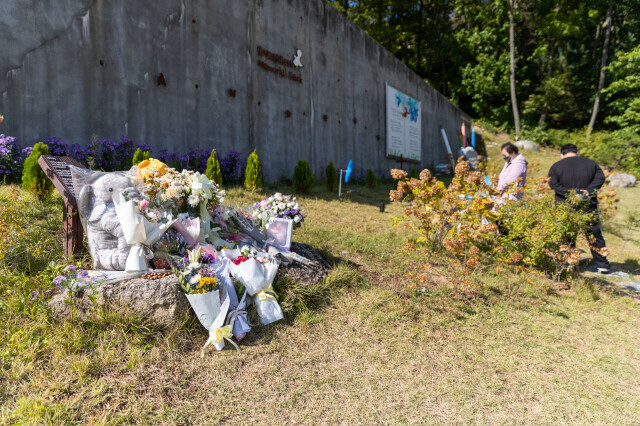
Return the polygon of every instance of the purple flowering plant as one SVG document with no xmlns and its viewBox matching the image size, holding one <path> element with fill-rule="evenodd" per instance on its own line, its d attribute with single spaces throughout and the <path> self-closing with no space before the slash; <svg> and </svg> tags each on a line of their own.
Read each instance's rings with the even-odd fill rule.
<svg viewBox="0 0 640 426">
<path fill-rule="evenodd" d="M 0 134 L 0 182 L 7 183 L 18 183 L 21 181 L 22 169 L 24 160 L 30 152 L 30 149 L 22 149 L 17 142 L 17 138 Z"/>
<path fill-rule="evenodd" d="M 211 151 L 210 149 L 194 148 L 185 153 L 171 152 L 167 149 L 154 150 L 153 146 L 145 143 L 139 143 L 123 135 L 118 140 L 94 138 L 91 142 L 84 146 L 76 143 L 71 144 L 57 137 L 49 137 L 43 141 L 49 148 L 51 155 L 58 156 L 70 156 L 78 160 L 88 167 L 95 170 L 111 171 L 128 170 L 131 166 L 132 157 L 137 149 L 150 152 L 154 157 L 166 164 L 178 170 L 188 169 L 204 173 L 206 169 L 206 163 Z M 31 151 L 32 147 L 21 147 L 17 142 L 17 138 L 0 134 L 0 182 L 9 183 L 20 183 L 24 161 Z M 226 156 L 221 159 L 221 169 L 224 181 L 230 183 L 238 180 L 242 166 L 244 162 L 239 152 L 231 150 Z"/>
<path fill-rule="evenodd" d="M 74 293 L 79 287 L 84 286 L 93 287 L 102 283 L 102 280 L 100 280 L 95 277 L 89 276 L 89 272 L 73 265 L 67 265 L 62 271 L 62 273 L 53 279 L 53 284 L 60 290 L 66 289 L 66 291 Z"/>
</svg>

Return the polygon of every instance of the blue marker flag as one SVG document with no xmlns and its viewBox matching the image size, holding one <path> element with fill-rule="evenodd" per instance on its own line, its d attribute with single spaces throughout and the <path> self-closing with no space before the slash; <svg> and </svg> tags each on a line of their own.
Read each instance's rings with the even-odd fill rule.
<svg viewBox="0 0 640 426">
<path fill-rule="evenodd" d="M 345 176 L 345 183 L 349 181 L 351 173 L 353 168 L 353 163 L 351 159 L 348 164 L 348 165 Z"/>
</svg>

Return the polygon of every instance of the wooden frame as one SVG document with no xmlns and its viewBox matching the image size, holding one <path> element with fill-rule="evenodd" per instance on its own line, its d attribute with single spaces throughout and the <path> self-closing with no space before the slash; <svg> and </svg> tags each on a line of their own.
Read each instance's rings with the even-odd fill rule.
<svg viewBox="0 0 640 426">
<path fill-rule="evenodd" d="M 83 229 L 78 212 L 77 203 L 74 192 L 71 174 L 69 167 L 71 165 L 82 168 L 87 168 L 77 160 L 71 157 L 65 156 L 55 156 L 43 155 L 38 158 L 38 163 L 48 177 L 52 182 L 63 198 L 63 254 L 65 258 L 83 252 Z"/>
</svg>

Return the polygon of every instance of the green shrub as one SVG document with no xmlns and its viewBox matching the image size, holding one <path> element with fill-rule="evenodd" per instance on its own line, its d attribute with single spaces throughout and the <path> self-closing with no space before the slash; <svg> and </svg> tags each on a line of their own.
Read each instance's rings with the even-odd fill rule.
<svg viewBox="0 0 640 426">
<path fill-rule="evenodd" d="M 142 162 L 142 161 L 150 159 L 150 155 L 149 151 L 142 152 L 139 147 L 135 152 L 132 159 L 132 166 L 136 166 Z"/>
<path fill-rule="evenodd" d="M 41 142 L 39 142 L 34 146 L 30 155 L 25 159 L 22 177 L 22 184 L 23 188 L 35 194 L 37 198 L 41 199 L 50 194 L 53 186 L 51 181 L 46 175 L 38 163 L 38 158 L 42 155 L 49 155 L 50 152 L 48 146 Z"/>
<path fill-rule="evenodd" d="M 314 183 L 314 178 L 309 165 L 305 160 L 300 160 L 295 168 L 292 181 L 295 191 L 299 193 L 309 193 Z"/>
<path fill-rule="evenodd" d="M 619 131 L 609 132 L 604 131 L 592 133 L 587 141 L 583 136 L 579 142 L 574 142 L 578 147 L 580 154 L 590 158 L 597 162 L 604 168 L 611 170 L 617 170 L 626 171 L 640 177 L 640 163 L 638 160 L 640 157 L 640 136 L 634 131 L 630 129 L 624 129 Z"/>
<path fill-rule="evenodd" d="M 248 158 L 246 167 L 244 184 L 245 188 L 253 191 L 262 189 L 263 184 L 262 167 L 256 150 L 254 150 Z"/>
<path fill-rule="evenodd" d="M 550 137 L 547 131 L 543 128 L 539 126 L 534 127 L 525 125 L 522 128 L 519 138 L 521 140 L 529 140 L 534 142 L 541 146 L 550 146 L 551 142 Z"/>
<path fill-rule="evenodd" d="M 327 188 L 331 191 L 335 191 L 337 189 L 338 183 L 338 178 L 337 171 L 332 161 L 328 165 L 325 170 L 326 178 L 326 184 Z"/>
<path fill-rule="evenodd" d="M 367 171 L 366 182 L 367 187 L 372 188 L 370 189 L 376 188 L 378 184 L 376 175 L 375 174 L 371 168 L 370 167 Z"/>
<path fill-rule="evenodd" d="M 502 261 L 518 263 L 521 258 L 523 263 L 556 278 L 570 265 L 576 265 L 580 258 L 580 252 L 571 245 L 571 241 L 575 241 L 578 235 L 585 231 L 590 221 L 594 219 L 594 213 L 587 212 L 577 207 L 578 201 L 569 201 L 565 203 L 556 203 L 553 191 L 541 196 L 540 194 L 531 198 L 525 203 L 508 202 L 502 210 L 503 221 L 502 226 L 505 231 L 499 238 L 499 242 L 506 249 Z"/>
<path fill-rule="evenodd" d="M 207 164 L 205 174 L 211 181 L 215 182 L 218 186 L 222 186 L 223 180 L 219 161 L 217 155 L 216 151 L 217 150 L 213 149 L 207 161 Z"/>
<path fill-rule="evenodd" d="M 409 174 L 409 177 L 412 178 L 418 179 L 419 177 L 419 173 L 416 167 L 412 167 Z"/>
</svg>

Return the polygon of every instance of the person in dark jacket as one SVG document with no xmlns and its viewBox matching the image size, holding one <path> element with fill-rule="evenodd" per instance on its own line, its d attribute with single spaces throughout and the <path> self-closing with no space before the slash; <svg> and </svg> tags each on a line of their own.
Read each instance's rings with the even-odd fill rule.
<svg viewBox="0 0 640 426">
<path fill-rule="evenodd" d="M 577 145 L 567 144 L 561 148 L 561 160 L 553 164 L 549 171 L 549 185 L 555 192 L 555 198 L 558 203 L 566 201 L 569 191 L 576 190 L 576 197 L 584 197 L 588 202 L 586 209 L 590 212 L 596 212 L 595 220 L 590 225 L 587 231 L 589 235 L 593 236 L 593 242 L 590 242 L 590 248 L 597 267 L 596 271 L 600 273 L 609 273 L 611 268 L 610 261 L 598 251 L 606 247 L 606 243 L 602 233 L 601 223 L 599 218 L 598 209 L 597 191 L 601 188 L 606 179 L 603 171 L 595 161 L 578 155 Z"/>
</svg>

